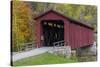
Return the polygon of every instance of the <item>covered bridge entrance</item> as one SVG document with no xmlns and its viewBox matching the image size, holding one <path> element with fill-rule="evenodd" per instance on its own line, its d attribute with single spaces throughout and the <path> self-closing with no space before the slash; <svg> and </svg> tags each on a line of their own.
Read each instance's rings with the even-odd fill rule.
<svg viewBox="0 0 100 67">
<path fill-rule="evenodd" d="M 36 25 L 36 29 L 35 27 L 36 31 L 35 30 L 36 37 L 36 41 L 39 43 L 35 46 L 37 47 L 48 46 L 53 46 L 54 41 L 55 42 L 65 40 L 63 41 L 67 44 L 65 45 L 70 45 L 72 49 L 80 48 L 81 47 L 85 47 L 93 44 L 93 29 L 92 27 L 88 25 L 75 20 L 69 18 L 64 16 L 61 14 L 53 10 L 50 10 L 40 15 L 35 18 L 36 22 L 35 21 Z"/>
<path fill-rule="evenodd" d="M 64 40 L 64 22 L 61 20 L 43 20 L 41 23 L 42 28 L 43 32 L 43 38 L 44 38 L 42 43 L 43 43 L 44 46 L 53 46 L 53 43 L 59 41 Z"/>
</svg>

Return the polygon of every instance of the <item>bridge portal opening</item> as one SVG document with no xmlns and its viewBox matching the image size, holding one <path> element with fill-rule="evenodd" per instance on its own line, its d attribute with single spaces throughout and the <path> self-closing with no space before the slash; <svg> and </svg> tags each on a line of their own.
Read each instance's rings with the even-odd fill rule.
<svg viewBox="0 0 100 67">
<path fill-rule="evenodd" d="M 41 22 L 43 33 L 42 39 L 43 37 L 42 44 L 44 46 L 53 46 L 53 43 L 59 41 L 64 40 L 64 22 L 61 20 L 44 20 Z"/>
</svg>

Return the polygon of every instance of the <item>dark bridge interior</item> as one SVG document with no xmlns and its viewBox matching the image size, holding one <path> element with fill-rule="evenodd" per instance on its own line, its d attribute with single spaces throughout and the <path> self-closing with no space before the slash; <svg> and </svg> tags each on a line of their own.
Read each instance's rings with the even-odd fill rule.
<svg viewBox="0 0 100 67">
<path fill-rule="evenodd" d="M 64 22 L 61 20 L 43 20 L 41 24 L 42 24 L 43 32 L 43 39 L 44 37 L 43 41 L 42 41 L 44 46 L 53 46 L 53 42 L 55 42 L 59 41 L 64 40 Z"/>
</svg>

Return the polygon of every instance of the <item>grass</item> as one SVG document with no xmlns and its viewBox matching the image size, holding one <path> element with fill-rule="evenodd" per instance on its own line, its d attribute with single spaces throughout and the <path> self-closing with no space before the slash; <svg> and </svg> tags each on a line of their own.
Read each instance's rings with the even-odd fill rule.
<svg viewBox="0 0 100 67">
<path fill-rule="evenodd" d="M 40 55 L 34 56 L 20 60 L 13 63 L 13 66 L 22 66 L 33 65 L 37 65 L 50 64 L 55 64 L 68 63 L 73 63 L 77 62 L 77 58 L 75 57 L 69 58 L 71 59 L 67 58 L 66 58 L 59 56 L 48 53 L 45 53 Z"/>
</svg>

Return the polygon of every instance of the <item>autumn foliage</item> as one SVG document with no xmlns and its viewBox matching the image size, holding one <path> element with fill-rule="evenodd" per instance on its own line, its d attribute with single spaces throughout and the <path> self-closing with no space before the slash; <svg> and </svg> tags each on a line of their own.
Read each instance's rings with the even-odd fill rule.
<svg viewBox="0 0 100 67">
<path fill-rule="evenodd" d="M 25 2 L 15 1 L 13 1 L 12 4 L 12 40 L 13 44 L 12 44 L 14 48 L 15 46 L 14 50 L 16 47 L 17 46 L 18 47 L 22 46 L 20 45 L 27 42 L 31 42 L 33 40 L 32 37 L 33 39 L 32 34 L 32 29 L 30 24 L 31 24 L 33 20 L 32 19 L 32 12 L 31 8 L 29 4 Z"/>
</svg>

